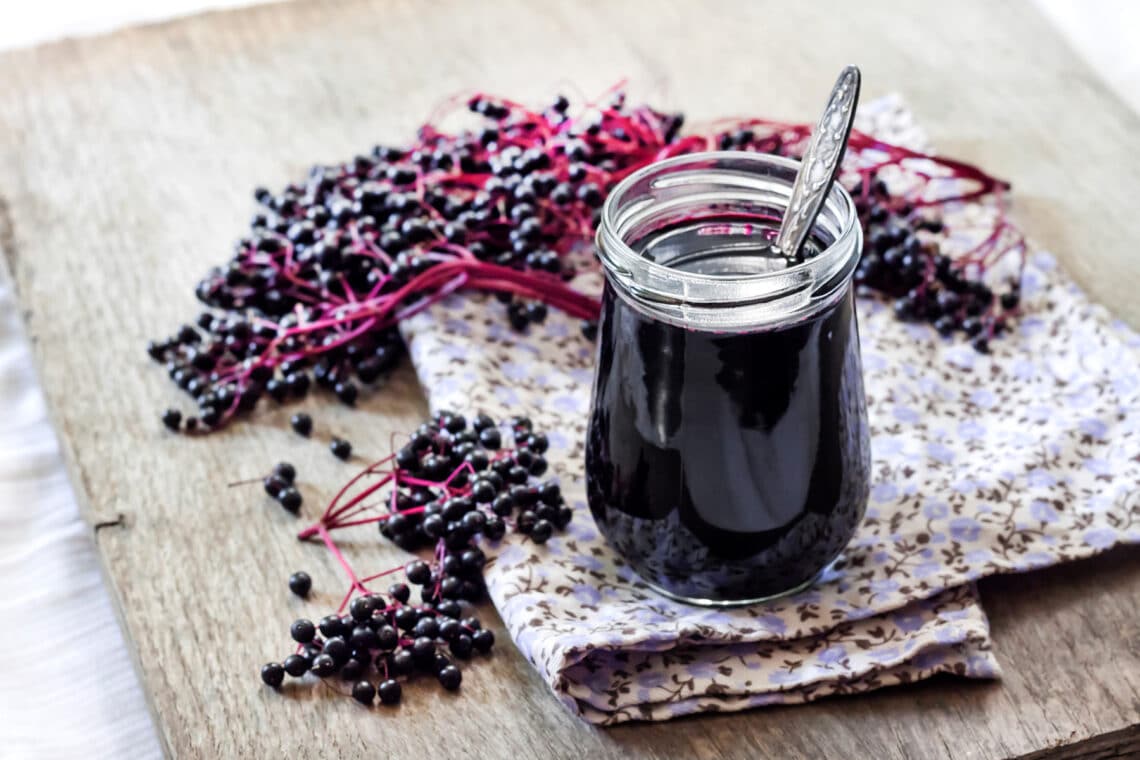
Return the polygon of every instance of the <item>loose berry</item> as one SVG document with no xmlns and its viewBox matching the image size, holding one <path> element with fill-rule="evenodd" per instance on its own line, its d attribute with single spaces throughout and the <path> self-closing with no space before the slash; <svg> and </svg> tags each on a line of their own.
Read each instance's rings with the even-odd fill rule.
<svg viewBox="0 0 1140 760">
<path fill-rule="evenodd" d="M 297 434 L 307 438 L 312 432 L 313 423 L 310 415 L 303 413 L 296 413 L 291 418 L 291 427 Z"/>
<path fill-rule="evenodd" d="M 342 460 L 348 460 L 352 452 L 352 445 L 347 441 L 340 438 L 334 438 L 330 444 L 330 451 L 338 458 Z"/>
<path fill-rule="evenodd" d="M 401 698 L 402 690 L 400 683 L 392 678 L 381 682 L 377 691 L 382 704 L 389 705 L 393 705 L 398 704 Z"/>
<path fill-rule="evenodd" d="M 445 689 L 454 691 L 458 689 L 462 680 L 461 670 L 453 665 L 448 665 L 440 670 L 437 677 L 439 681 Z"/>
<path fill-rule="evenodd" d="M 277 688 L 282 684 L 285 674 L 285 670 L 281 664 L 277 663 L 268 663 L 261 668 L 261 678 L 264 683 L 270 687 Z"/>
<path fill-rule="evenodd" d="M 289 579 L 289 587 L 292 592 L 298 596 L 303 597 L 307 596 L 311 589 L 312 581 L 310 576 L 301 570 L 292 574 Z"/>
<path fill-rule="evenodd" d="M 371 705 L 376 695 L 376 690 L 372 683 L 366 680 L 362 680 L 355 683 L 352 690 L 352 695 L 354 699 L 362 704 Z"/>
</svg>

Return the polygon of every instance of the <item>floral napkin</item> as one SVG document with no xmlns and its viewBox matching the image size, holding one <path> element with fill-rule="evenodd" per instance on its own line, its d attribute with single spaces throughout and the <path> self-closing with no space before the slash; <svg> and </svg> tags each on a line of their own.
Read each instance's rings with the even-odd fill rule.
<svg viewBox="0 0 1140 760">
<path fill-rule="evenodd" d="M 568 530 L 540 548 L 517 536 L 505 538 L 486 574 L 491 596 L 516 643 L 567 707 L 592 723 L 609 724 L 808 700 L 918 680 L 942 671 L 986 679 L 1000 674 L 973 581 L 988 574 L 1023 571 L 1095 554 L 1120 543 L 1140 543 L 1140 338 L 1087 299 L 1044 252 L 1030 252 L 1022 283 L 1024 316 L 983 356 L 958 340 L 942 339 L 927 325 L 903 324 L 883 304 L 862 299 L 859 315 L 875 477 L 866 519 L 840 562 L 812 590 L 767 604 L 726 610 L 696 608 L 664 599 L 646 588 L 598 534 L 584 500 L 583 451 L 595 346 L 581 338 L 576 322 L 557 312 L 522 336 L 507 327 L 500 303 L 476 295 L 453 296 L 403 325 L 414 363 L 434 409 L 481 409 L 496 417 L 524 412 L 551 438 L 549 461 L 576 513 Z M 908 112 L 893 97 L 863 107 L 859 127 L 894 142 L 926 147 Z M 997 209 L 980 202 L 948 210 L 955 229 L 992 230 Z"/>
</svg>

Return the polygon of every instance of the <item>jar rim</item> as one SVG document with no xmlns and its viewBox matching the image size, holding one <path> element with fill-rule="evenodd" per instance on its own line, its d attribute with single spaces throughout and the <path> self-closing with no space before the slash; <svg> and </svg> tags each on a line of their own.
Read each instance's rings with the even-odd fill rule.
<svg viewBox="0 0 1140 760">
<path fill-rule="evenodd" d="M 681 155 L 650 164 L 627 176 L 612 189 L 603 206 L 596 239 L 598 253 L 609 280 L 653 316 L 688 326 L 695 322 L 718 327 L 743 327 L 745 322 L 762 324 L 777 319 L 799 317 L 850 280 L 862 249 L 862 231 L 852 197 L 838 181 L 832 187 L 811 232 L 826 232 L 827 246 L 817 255 L 775 271 L 725 275 L 684 271 L 652 260 L 636 252 L 627 241 L 637 222 L 670 204 L 683 205 L 684 198 L 664 202 L 649 195 L 654 189 L 668 187 L 683 188 L 686 183 L 721 183 L 721 192 L 740 196 L 765 192 L 765 201 L 785 213 L 792 183 L 801 164 L 797 159 L 767 154 L 738 151 L 713 151 Z M 750 319 L 694 314 L 694 310 L 728 310 L 758 306 Z"/>
</svg>

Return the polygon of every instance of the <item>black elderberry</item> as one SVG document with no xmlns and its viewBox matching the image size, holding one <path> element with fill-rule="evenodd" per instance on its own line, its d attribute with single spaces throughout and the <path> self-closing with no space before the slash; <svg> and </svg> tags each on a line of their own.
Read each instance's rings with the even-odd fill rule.
<svg viewBox="0 0 1140 760">
<path fill-rule="evenodd" d="M 460 522 L 450 523 L 446 536 L 444 540 L 446 548 L 450 550 L 458 550 L 467 545 L 472 535 L 470 531 Z"/>
<path fill-rule="evenodd" d="M 522 510 L 516 520 L 516 527 L 517 531 L 525 535 L 530 533 L 537 521 L 537 517 L 532 510 Z"/>
<path fill-rule="evenodd" d="M 426 616 L 419 620 L 413 629 L 412 634 L 415 637 L 426 637 L 432 639 L 436 638 L 439 634 L 439 625 L 435 618 L 431 616 Z"/>
<path fill-rule="evenodd" d="M 961 321 L 961 328 L 967 335 L 972 337 L 978 335 L 981 331 L 983 327 L 982 322 L 974 317 L 969 317 Z"/>
<path fill-rule="evenodd" d="M 498 491 L 490 481 L 483 479 L 479 479 L 472 484 L 471 496 L 476 503 L 491 503 L 496 497 Z"/>
<path fill-rule="evenodd" d="M 485 427 L 479 433 L 479 441 L 483 447 L 492 450 L 496 450 L 500 448 L 501 444 L 501 434 L 497 427 Z"/>
<path fill-rule="evenodd" d="M 515 504 L 524 507 L 532 507 L 539 502 L 539 490 L 533 487 L 524 485 L 515 485 L 510 488 L 509 493 Z"/>
<path fill-rule="evenodd" d="M 353 599 L 349 606 L 349 611 L 353 620 L 357 622 L 365 622 L 371 619 L 373 609 L 370 598 L 361 596 Z"/>
<path fill-rule="evenodd" d="M 545 543 L 553 534 L 553 525 L 548 521 L 544 519 L 537 519 L 529 532 L 530 537 L 535 543 L 540 544 Z"/>
<path fill-rule="evenodd" d="M 437 676 L 439 681 L 444 688 L 448 690 L 455 690 L 459 688 L 462 680 L 462 674 L 459 668 L 453 665 L 448 665 L 440 669 Z"/>
<path fill-rule="evenodd" d="M 376 695 L 376 691 L 372 683 L 366 680 L 360 680 L 353 685 L 352 691 L 352 695 L 354 699 L 362 704 L 371 705 Z"/>
<path fill-rule="evenodd" d="M 400 651 L 392 655 L 388 661 L 389 672 L 394 676 L 406 676 L 415 669 L 416 665 L 415 655 L 407 649 L 400 649 Z"/>
<path fill-rule="evenodd" d="M 292 484 L 296 476 L 296 471 L 293 465 L 287 462 L 280 462 L 273 468 L 273 474 L 288 484 Z"/>
<path fill-rule="evenodd" d="M 277 663 L 268 663 L 261 668 L 261 679 L 267 685 L 274 688 L 278 688 L 284 680 L 285 670 L 281 664 Z"/>
<path fill-rule="evenodd" d="M 287 483 L 277 475 L 270 475 L 263 479 L 263 487 L 266 493 L 272 498 L 277 499 L 282 492 L 288 487 Z"/>
<path fill-rule="evenodd" d="M 458 636 L 463 633 L 462 627 L 458 621 L 454 619 L 444 619 L 439 625 L 438 637 L 446 641 L 451 642 Z"/>
<path fill-rule="evenodd" d="M 358 389 L 352 382 L 348 381 L 338 382 L 334 387 L 334 392 L 340 401 L 347 405 L 351 406 L 355 404 L 358 396 Z"/>
<path fill-rule="evenodd" d="M 278 502 L 288 511 L 296 513 L 299 509 L 302 503 L 302 496 L 296 488 L 290 486 L 285 488 L 280 491 L 277 497 Z"/>
<path fill-rule="evenodd" d="M 455 656 L 464 659 L 470 658 L 473 648 L 473 640 L 471 636 L 465 633 L 461 633 L 449 642 L 449 649 Z"/>
<path fill-rule="evenodd" d="M 558 508 L 558 513 L 555 519 L 555 524 L 559 529 L 563 529 L 572 521 L 573 515 L 573 511 L 570 507 L 563 505 Z"/>
<path fill-rule="evenodd" d="M 462 527 L 468 532 L 473 534 L 481 531 L 486 522 L 486 516 L 482 511 L 474 510 L 464 515 L 461 521 Z"/>
<path fill-rule="evenodd" d="M 395 600 L 403 604 L 407 603 L 410 597 L 410 589 L 407 584 L 401 583 L 393 583 L 388 590 L 388 594 Z"/>
<path fill-rule="evenodd" d="M 376 647 L 382 651 L 391 651 L 395 649 L 399 642 L 399 635 L 394 627 L 387 625 L 382 625 L 376 632 L 378 643 Z"/>
<path fill-rule="evenodd" d="M 303 597 L 307 596 L 311 589 L 312 583 L 311 577 L 303 571 L 299 571 L 292 574 L 289 579 L 288 584 L 291 591 L 298 596 Z"/>
<path fill-rule="evenodd" d="M 166 410 L 162 416 L 162 422 L 169 430 L 178 431 L 183 416 L 179 410 L 171 408 Z"/>
<path fill-rule="evenodd" d="M 336 672 L 336 663 L 332 658 L 326 654 L 318 654 L 312 661 L 312 674 L 318 678 L 327 678 Z"/>
<path fill-rule="evenodd" d="M 410 631 L 415 625 L 418 620 L 419 616 L 416 610 L 410 607 L 402 607 L 394 614 L 394 621 L 400 630 Z"/>
<path fill-rule="evenodd" d="M 457 619 L 460 617 L 462 609 L 459 603 L 453 600 L 442 600 L 436 605 L 436 610 L 439 615 L 446 618 Z"/>
<path fill-rule="evenodd" d="M 409 582 L 421 586 L 429 582 L 431 574 L 430 567 L 424 562 L 420 560 L 416 560 L 409 563 L 405 566 L 405 573 Z"/>
<path fill-rule="evenodd" d="M 338 459 L 347 460 L 351 457 L 352 448 L 351 444 L 346 440 L 339 438 L 334 438 L 330 444 L 330 450 Z"/>
<path fill-rule="evenodd" d="M 494 635 L 492 631 L 483 629 L 474 632 L 471 637 L 475 649 L 482 653 L 486 653 L 490 651 L 494 643 Z"/>
<path fill-rule="evenodd" d="M 328 639 L 334 637 L 342 635 L 345 631 L 340 618 L 336 615 L 328 615 L 319 622 L 318 627 L 322 635 Z"/>
<path fill-rule="evenodd" d="M 451 471 L 448 460 L 444 456 L 433 454 L 428 454 L 423 461 L 422 468 L 425 476 L 428 480 L 437 481 L 441 481 L 449 475 Z"/>
<path fill-rule="evenodd" d="M 484 537 L 492 541 L 499 541 L 505 534 L 506 530 L 506 526 L 502 519 L 498 517 L 492 517 L 487 520 L 482 530 Z"/>
<path fill-rule="evenodd" d="M 458 577 L 450 576 L 442 579 L 439 585 L 439 593 L 445 599 L 456 599 L 461 598 L 462 582 Z"/>
<path fill-rule="evenodd" d="M 314 638 L 316 633 L 316 629 L 313 623 L 306 619 L 298 619 L 291 625 L 290 632 L 291 636 L 296 642 L 304 644 L 311 642 Z"/>
<path fill-rule="evenodd" d="M 508 321 L 515 330 L 520 331 L 524 330 L 530 322 L 523 307 L 517 303 L 512 303 L 508 308 Z"/>
<path fill-rule="evenodd" d="M 424 519 L 422 526 L 422 530 L 426 536 L 432 539 L 437 539 L 443 537 L 446 531 L 447 523 L 439 514 L 432 514 Z"/>
<path fill-rule="evenodd" d="M 501 468 L 509 471 L 510 463 L 504 460 L 496 461 L 491 470 L 482 474 L 481 477 L 489 481 L 497 489 L 501 491 L 505 484 L 505 481 L 502 474 L 500 474 L 496 468 Z"/>
<path fill-rule="evenodd" d="M 367 661 L 362 661 L 354 657 L 349 659 L 340 667 L 340 674 L 341 678 L 347 681 L 353 681 L 358 679 L 366 673 L 367 669 Z"/>
<path fill-rule="evenodd" d="M 558 482 L 549 481 L 541 486 L 538 492 L 539 500 L 548 505 L 558 505 L 561 501 L 561 491 Z"/>
<path fill-rule="evenodd" d="M 338 665 L 345 663 L 350 657 L 350 651 L 348 642 L 342 636 L 338 635 L 330 638 L 325 641 L 321 649 L 321 653 L 331 657 L 334 662 Z"/>
<path fill-rule="evenodd" d="M 430 662 L 434 658 L 435 652 L 435 643 L 433 639 L 426 637 L 420 637 L 413 640 L 410 650 L 414 659 L 418 662 Z"/>
<path fill-rule="evenodd" d="M 396 463 L 399 468 L 408 471 L 415 471 L 419 466 L 419 460 L 418 456 L 411 446 L 404 446 L 396 452 Z"/>
<path fill-rule="evenodd" d="M 507 517 L 511 515 L 515 507 L 515 501 L 512 495 L 508 493 L 501 493 L 492 501 L 492 511 L 497 515 L 501 517 Z"/>
<path fill-rule="evenodd" d="M 350 638 L 349 643 L 354 649 L 363 650 L 369 650 L 379 648 L 379 641 L 378 634 L 370 627 L 366 625 L 359 625 L 354 628 Z"/>
<path fill-rule="evenodd" d="M 265 390 L 273 399 L 279 402 L 285 401 L 289 393 L 289 389 L 286 383 L 281 379 L 274 378 L 267 382 Z"/>
<path fill-rule="evenodd" d="M 401 698 L 402 692 L 401 684 L 397 681 L 393 679 L 388 679 L 381 682 L 378 687 L 377 692 L 381 703 L 387 705 L 393 705 L 398 704 Z"/>
<path fill-rule="evenodd" d="M 303 676 L 309 669 L 310 665 L 310 661 L 303 656 L 298 654 L 294 654 L 287 656 L 283 662 L 283 668 L 290 676 L 297 677 Z"/>
<path fill-rule="evenodd" d="M 480 473 L 491 463 L 486 454 L 481 451 L 472 451 L 462 459 L 468 463 L 475 472 Z"/>
<path fill-rule="evenodd" d="M 466 418 L 463 415 L 450 413 L 442 416 L 441 424 L 444 429 L 453 434 L 457 434 L 465 430 L 467 426 Z"/>
</svg>

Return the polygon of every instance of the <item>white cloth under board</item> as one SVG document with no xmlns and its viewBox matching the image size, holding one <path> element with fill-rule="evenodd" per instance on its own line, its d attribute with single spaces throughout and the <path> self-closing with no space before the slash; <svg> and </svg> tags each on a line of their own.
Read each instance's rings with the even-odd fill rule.
<svg viewBox="0 0 1140 760">
<path fill-rule="evenodd" d="M 0 266 L 0 589 L 0 652 L 4 652 L 4 665 L 0 670 L 0 760 L 69 760 L 73 758 L 158 758 L 163 754 L 104 582 L 90 530 L 79 517 L 76 499 L 66 474 L 57 436 L 49 421 L 9 274 Z"/>
</svg>

